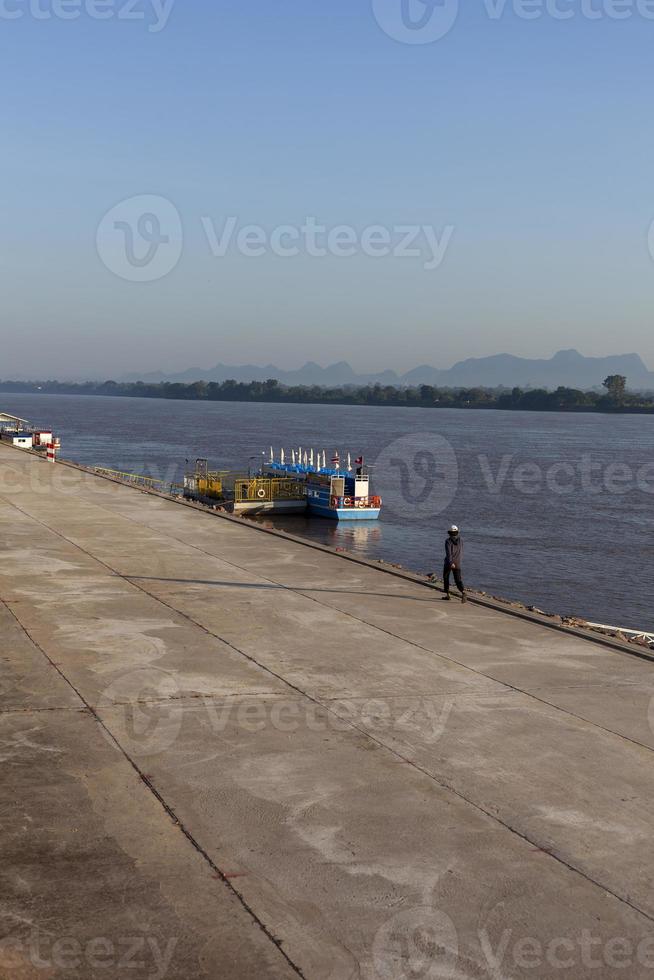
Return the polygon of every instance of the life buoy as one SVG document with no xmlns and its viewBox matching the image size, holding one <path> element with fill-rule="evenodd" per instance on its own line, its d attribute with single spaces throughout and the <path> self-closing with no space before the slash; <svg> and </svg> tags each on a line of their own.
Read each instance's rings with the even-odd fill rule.
<svg viewBox="0 0 654 980">
<path fill-rule="evenodd" d="M 330 506 L 333 510 L 338 508 L 338 499 L 335 495 L 330 498 Z"/>
<path fill-rule="evenodd" d="M 344 504 L 347 508 L 347 506 L 351 506 L 352 502 L 352 499 L 349 497 L 345 497 L 344 500 Z"/>
<path fill-rule="evenodd" d="M 266 496 L 266 492 L 264 488 L 259 488 L 257 491 L 257 496 L 261 499 L 265 498 Z"/>
</svg>

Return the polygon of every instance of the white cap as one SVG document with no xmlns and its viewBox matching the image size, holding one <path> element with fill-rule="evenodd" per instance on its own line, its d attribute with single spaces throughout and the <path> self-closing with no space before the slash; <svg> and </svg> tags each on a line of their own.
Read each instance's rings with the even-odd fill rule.
<svg viewBox="0 0 654 980">
<path fill-rule="evenodd" d="M 454 525 L 452 525 L 449 529 L 449 533 L 452 533 L 460 531 L 459 530 L 458 526 Z"/>
</svg>

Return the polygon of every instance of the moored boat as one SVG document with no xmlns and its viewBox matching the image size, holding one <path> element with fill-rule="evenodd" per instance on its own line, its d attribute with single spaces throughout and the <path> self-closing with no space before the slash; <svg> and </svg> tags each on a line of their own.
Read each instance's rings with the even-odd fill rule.
<svg viewBox="0 0 654 980">
<path fill-rule="evenodd" d="M 335 453 L 328 467 L 325 452 L 315 454 L 292 450 L 288 464 L 283 449 L 276 460 L 271 448 L 269 461 L 261 466 L 256 473 L 243 474 L 231 471 L 209 470 L 207 459 L 197 459 L 193 470 L 187 471 L 184 477 L 183 495 L 208 506 L 228 509 L 237 514 L 304 514 L 338 520 L 373 520 L 379 517 L 382 503 L 381 498 L 370 493 L 370 475 L 362 456 L 355 460 L 353 468 L 348 453 L 346 465 L 341 466 L 339 454 Z"/>
<path fill-rule="evenodd" d="M 341 466 L 340 456 L 336 451 L 331 460 L 331 466 L 327 466 L 325 453 L 302 453 L 301 447 L 297 454 L 291 451 L 291 461 L 287 464 L 284 450 L 280 454 L 279 460 L 275 460 L 272 448 L 267 469 L 270 473 L 284 473 L 296 479 L 303 479 L 305 483 L 306 503 L 309 514 L 336 520 L 376 520 L 379 516 L 382 504 L 381 497 L 370 493 L 370 474 L 362 456 L 357 458 L 352 468 L 349 453 L 346 466 Z"/>
</svg>

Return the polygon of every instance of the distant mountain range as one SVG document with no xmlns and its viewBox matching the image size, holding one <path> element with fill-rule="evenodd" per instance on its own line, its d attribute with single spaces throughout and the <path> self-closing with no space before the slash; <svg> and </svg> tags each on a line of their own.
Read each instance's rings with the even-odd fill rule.
<svg viewBox="0 0 654 980">
<path fill-rule="evenodd" d="M 628 387 L 634 390 L 654 390 L 654 372 L 650 372 L 639 355 L 634 353 L 600 357 L 586 357 L 574 349 L 558 351 L 551 359 L 529 359 L 506 354 L 463 360 L 446 369 L 423 365 L 401 375 L 391 370 L 368 374 L 356 373 L 348 363 L 343 361 L 324 367 L 310 361 L 299 369 L 285 370 L 272 365 L 263 366 L 249 365 L 232 366 L 219 363 L 213 368 L 190 368 L 182 372 L 170 374 L 159 372 L 144 374 L 131 373 L 119 379 L 123 381 L 166 382 L 191 382 L 199 380 L 221 382 L 230 379 L 245 382 L 275 379 L 287 385 L 315 385 L 331 387 L 376 383 L 405 386 L 428 384 L 444 387 L 490 387 L 555 388 L 560 385 L 588 390 L 599 387 L 608 374 L 626 375 Z"/>
</svg>

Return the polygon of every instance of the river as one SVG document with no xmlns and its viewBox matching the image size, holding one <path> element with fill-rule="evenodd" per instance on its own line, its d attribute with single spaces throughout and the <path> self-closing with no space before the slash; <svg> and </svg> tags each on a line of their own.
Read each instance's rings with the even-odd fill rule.
<svg viewBox="0 0 654 980">
<path fill-rule="evenodd" d="M 445 532 L 451 522 L 460 525 L 465 545 L 464 576 L 472 587 L 534 605 L 545 610 L 631 628 L 654 631 L 653 587 L 654 416 L 514 412 L 182 401 L 91 396 L 1 393 L 0 409 L 53 428 L 62 440 L 62 458 L 179 481 L 187 460 L 206 456 L 217 469 L 255 469 L 269 449 L 311 448 L 363 456 L 373 468 L 373 489 L 385 498 L 379 522 L 342 523 L 297 517 L 275 518 L 273 523 L 295 533 L 372 558 L 380 558 L 422 573 L 441 569 Z"/>
</svg>

